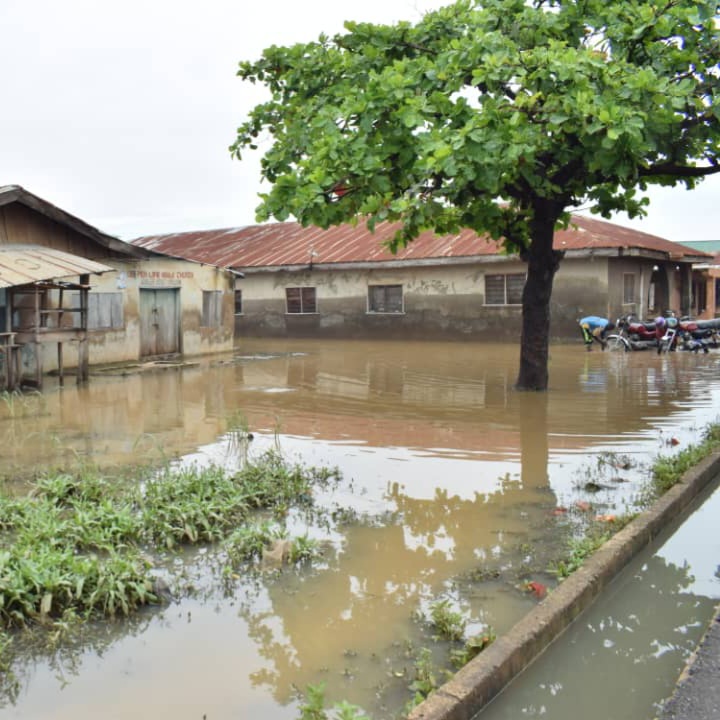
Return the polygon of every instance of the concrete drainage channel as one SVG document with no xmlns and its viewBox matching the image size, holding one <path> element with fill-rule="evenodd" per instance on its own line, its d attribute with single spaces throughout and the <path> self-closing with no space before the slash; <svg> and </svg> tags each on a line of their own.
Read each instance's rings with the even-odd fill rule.
<svg viewBox="0 0 720 720">
<path fill-rule="evenodd" d="M 646 510 L 615 535 L 588 559 L 581 568 L 564 581 L 510 630 L 459 671 L 456 675 L 410 713 L 407 720 L 470 720 L 517 675 L 523 670 L 579 616 L 638 552 L 644 548 L 671 522 L 682 514 L 697 496 L 720 472 L 720 452 L 714 452 L 686 473 L 681 480 Z"/>
</svg>

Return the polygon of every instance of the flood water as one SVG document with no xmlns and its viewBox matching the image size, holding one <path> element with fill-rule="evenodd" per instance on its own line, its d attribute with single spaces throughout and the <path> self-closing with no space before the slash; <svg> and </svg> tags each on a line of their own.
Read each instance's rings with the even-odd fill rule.
<svg viewBox="0 0 720 720">
<path fill-rule="evenodd" d="M 162 609 L 138 614 L 130 620 L 85 629 L 82 637 L 51 654 L 22 647 L 14 669 L 20 681 L 19 692 L 0 706 L 0 718 L 231 718 L 258 717 L 281 720 L 297 718 L 300 692 L 310 683 L 325 682 L 328 700 L 358 703 L 374 718 L 396 718 L 408 698 L 417 649 L 431 641 L 420 618 L 437 598 L 447 598 L 470 619 L 468 632 L 491 628 L 500 635 L 537 602 L 520 588 L 527 578 L 553 582 L 543 571 L 556 551 L 559 525 L 570 523 L 575 500 L 591 502 L 595 511 L 617 513 L 633 507 L 651 459 L 694 442 L 705 425 L 716 420 L 720 388 L 720 355 L 585 352 L 581 345 L 552 346 L 549 393 L 514 393 L 519 349 L 510 345 L 245 340 L 234 354 L 188 366 L 125 374 L 118 370 L 93 374 L 87 387 L 68 384 L 0 404 L 0 473 L 8 478 L 25 477 L 29 470 L 87 461 L 109 466 L 176 458 L 197 462 L 230 462 L 227 431 L 239 416 L 254 435 L 251 454 L 278 444 L 285 456 L 307 464 L 339 467 L 344 480 L 316 500 L 345 519 L 330 526 L 301 528 L 327 543 L 325 557 L 311 568 L 240 578 L 229 594 L 203 567 L 213 548 L 178 559 L 196 591 Z M 702 608 L 684 620 L 689 626 L 666 673 L 671 683 L 702 630 L 699 618 L 713 603 L 697 601 Z M 611 640 L 609 627 L 602 626 L 598 635 Z M 589 495 L 589 480 L 602 488 Z M 670 574 L 683 573 L 669 561 Z M 603 460 L 623 458 L 617 467 Z"/>
</svg>

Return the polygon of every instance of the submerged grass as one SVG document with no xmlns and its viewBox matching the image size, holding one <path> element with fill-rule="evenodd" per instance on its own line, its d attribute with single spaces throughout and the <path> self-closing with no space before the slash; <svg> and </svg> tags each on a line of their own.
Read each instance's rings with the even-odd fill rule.
<svg viewBox="0 0 720 720">
<path fill-rule="evenodd" d="M 275 449 L 246 464 L 240 472 L 232 474 L 217 466 L 167 467 L 134 483 L 114 483 L 93 469 L 40 476 L 29 494 L 23 497 L 0 496 L 0 630 L 37 623 L 47 625 L 68 618 L 127 615 L 143 605 L 159 602 L 150 556 L 182 545 L 220 541 L 248 522 L 251 510 L 284 508 L 311 503 L 313 484 L 326 481 L 338 471 L 289 465 Z M 311 556 L 312 545 L 308 542 L 298 542 L 298 558 Z"/>
</svg>

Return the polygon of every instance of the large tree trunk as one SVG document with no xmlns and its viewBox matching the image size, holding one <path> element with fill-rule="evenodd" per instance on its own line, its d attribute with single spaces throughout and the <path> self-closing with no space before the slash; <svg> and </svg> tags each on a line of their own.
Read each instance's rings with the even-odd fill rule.
<svg viewBox="0 0 720 720">
<path fill-rule="evenodd" d="M 523 290 L 522 309 L 522 328 L 520 366 L 516 389 L 521 390 L 544 391 L 548 385 L 548 355 L 550 324 L 550 302 L 554 276 L 564 253 L 553 250 L 553 240 L 555 224 L 563 209 L 559 204 L 550 201 L 540 200 L 534 204 L 534 218 L 531 224 L 531 241 L 528 250 L 522 255 L 528 264 L 527 279 Z"/>
</svg>

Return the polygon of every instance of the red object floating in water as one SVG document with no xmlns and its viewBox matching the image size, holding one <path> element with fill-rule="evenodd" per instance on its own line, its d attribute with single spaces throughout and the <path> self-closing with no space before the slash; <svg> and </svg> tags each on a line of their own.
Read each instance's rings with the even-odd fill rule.
<svg viewBox="0 0 720 720">
<path fill-rule="evenodd" d="M 556 515 L 561 515 L 567 513 L 567 508 L 566 508 L 562 506 L 558 506 L 553 510 L 553 514 Z"/>
<path fill-rule="evenodd" d="M 545 597 L 547 593 L 547 587 L 541 583 L 534 581 L 528 581 L 525 586 L 526 590 L 533 593 L 539 600 Z"/>
</svg>

